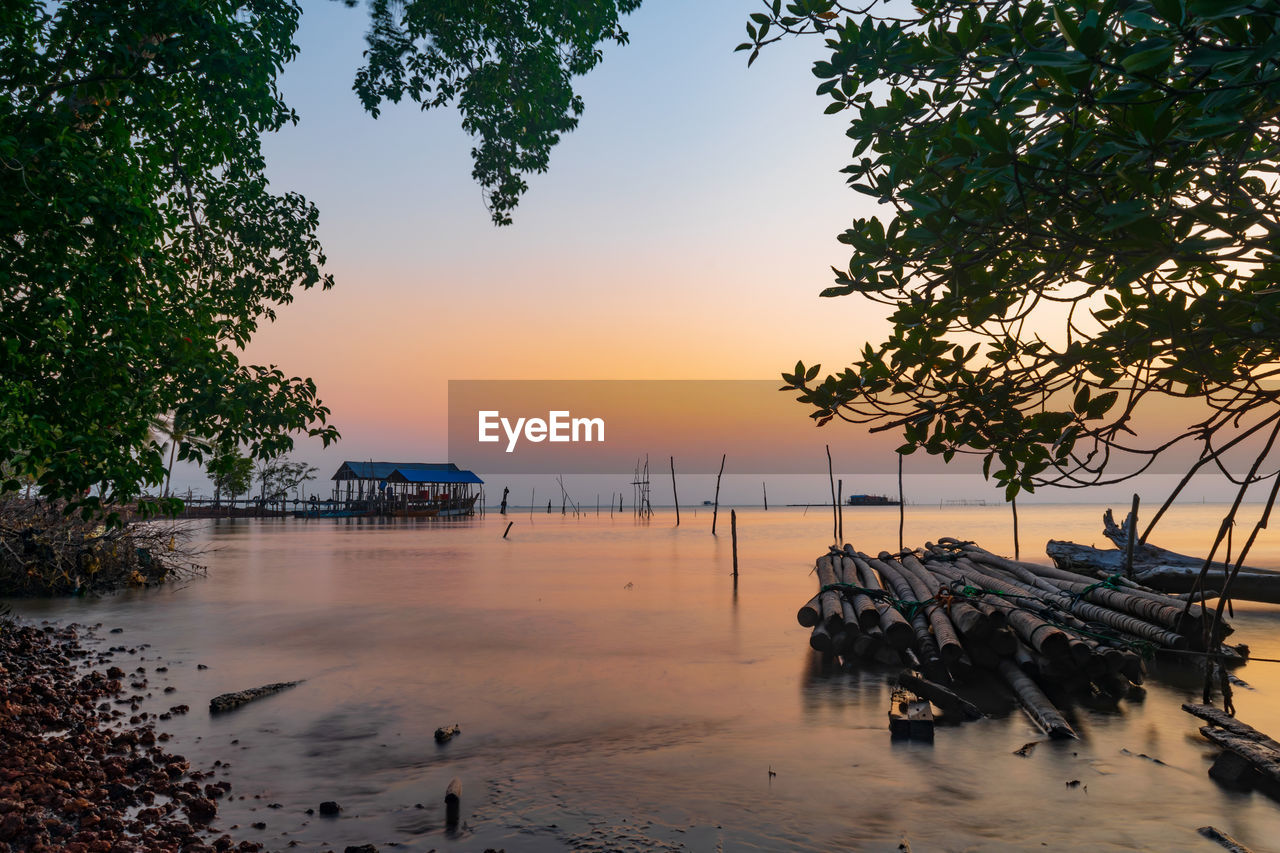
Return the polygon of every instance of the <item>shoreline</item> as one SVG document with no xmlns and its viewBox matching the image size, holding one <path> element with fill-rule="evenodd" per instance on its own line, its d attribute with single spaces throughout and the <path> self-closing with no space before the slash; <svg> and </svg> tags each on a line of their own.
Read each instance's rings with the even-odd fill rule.
<svg viewBox="0 0 1280 853">
<path fill-rule="evenodd" d="M 214 769 L 193 769 L 184 757 L 165 750 L 169 735 L 157 729 L 157 721 L 190 710 L 181 704 L 158 716 L 138 709 L 147 685 L 144 673 L 126 674 L 111 662 L 112 650 L 90 651 L 80 643 L 95 630 L 76 623 L 32 625 L 15 622 L 0 623 L 0 739 L 8 746 L 0 758 L 0 853 L 13 851 L 87 853 L 142 850 L 211 853 L 232 850 L 255 853 L 264 849 L 258 842 L 235 840 L 208 827 L 217 816 L 217 801 L 232 787 L 226 780 L 213 782 Z"/>
</svg>

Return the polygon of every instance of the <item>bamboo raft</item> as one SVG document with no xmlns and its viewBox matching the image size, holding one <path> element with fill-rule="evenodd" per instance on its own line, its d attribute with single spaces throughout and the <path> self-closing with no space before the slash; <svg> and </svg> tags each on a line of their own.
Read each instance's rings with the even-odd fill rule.
<svg viewBox="0 0 1280 853">
<path fill-rule="evenodd" d="M 864 662 L 905 666 L 890 712 L 892 732 L 900 736 L 909 729 L 904 714 L 922 701 L 936 705 L 947 717 L 977 718 L 982 712 L 952 689 L 991 675 L 1004 683 L 1038 726 L 1052 738 L 1071 738 L 1077 735 L 1046 693 L 1077 695 L 1099 704 L 1113 704 L 1130 695 L 1145 680 L 1146 664 L 1158 651 L 1204 651 L 1204 611 L 1181 597 L 1159 592 L 1115 574 L 1101 579 L 1052 566 L 1008 559 L 966 541 L 944 538 L 921 548 L 873 557 L 848 545 L 818 557 L 815 568 L 820 589 L 797 613 L 799 624 L 810 629 L 810 647 L 853 668 Z M 1217 650 L 1228 664 L 1243 663 L 1247 648 L 1221 645 Z"/>
</svg>

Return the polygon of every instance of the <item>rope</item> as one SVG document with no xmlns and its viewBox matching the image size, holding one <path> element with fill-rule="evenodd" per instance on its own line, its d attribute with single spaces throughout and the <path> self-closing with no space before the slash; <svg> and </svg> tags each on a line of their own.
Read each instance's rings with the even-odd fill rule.
<svg viewBox="0 0 1280 853">
<path fill-rule="evenodd" d="M 1072 598 L 1076 601 L 1080 600 L 1096 589 L 1103 588 L 1115 591 L 1123 591 L 1122 583 L 1123 579 L 1122 575 L 1114 574 L 1103 580 L 1090 585 L 1078 593 L 1071 594 Z"/>
<path fill-rule="evenodd" d="M 905 600 L 896 598 L 883 589 L 871 589 L 848 583 L 839 582 L 820 586 L 819 594 L 829 591 L 835 591 L 846 595 L 850 594 L 862 594 L 876 600 L 884 601 L 902 614 L 909 623 L 925 606 L 937 602 L 934 598 L 924 601 Z"/>
</svg>

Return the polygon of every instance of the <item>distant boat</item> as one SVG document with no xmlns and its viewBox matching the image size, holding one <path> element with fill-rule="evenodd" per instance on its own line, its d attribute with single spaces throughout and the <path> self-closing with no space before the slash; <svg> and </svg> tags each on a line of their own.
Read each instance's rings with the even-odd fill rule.
<svg viewBox="0 0 1280 853">
<path fill-rule="evenodd" d="M 846 505 L 851 506 L 899 506 L 901 501 L 882 495 L 856 494 L 849 496 L 846 500 Z"/>
<path fill-rule="evenodd" d="M 709 500 L 704 500 L 702 503 L 703 506 L 713 506 L 713 501 Z"/>
</svg>

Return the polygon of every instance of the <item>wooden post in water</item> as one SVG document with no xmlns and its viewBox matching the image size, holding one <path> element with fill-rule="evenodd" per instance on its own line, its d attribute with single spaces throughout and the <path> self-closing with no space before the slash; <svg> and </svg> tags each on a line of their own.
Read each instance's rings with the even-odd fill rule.
<svg viewBox="0 0 1280 853">
<path fill-rule="evenodd" d="M 1020 558 L 1017 505 L 1015 496 L 1011 501 L 1013 525 L 1014 555 L 1015 560 Z"/>
<path fill-rule="evenodd" d="M 825 447 L 828 463 L 832 502 L 833 516 L 833 540 L 838 541 L 838 525 L 836 500 L 835 483 L 833 471 L 832 459 L 828 443 Z"/>
<path fill-rule="evenodd" d="M 455 828 L 459 821 L 460 813 L 461 781 L 455 777 L 448 784 L 445 795 L 446 813 L 446 825 L 451 828 Z"/>
<path fill-rule="evenodd" d="M 1135 493 L 1132 499 L 1132 504 L 1127 526 L 1127 536 L 1125 566 L 1125 577 L 1133 578 L 1133 562 L 1138 519 L 1139 504 L 1140 500 L 1139 495 Z"/>
<path fill-rule="evenodd" d="M 738 559 L 737 546 L 736 523 L 736 510 L 731 509 L 731 530 L 732 548 L 733 570 L 733 576 L 735 580 L 735 586 L 738 576 Z"/>
<path fill-rule="evenodd" d="M 905 501 L 903 483 L 903 454 L 898 453 L 898 476 L 899 498 L 899 552 L 904 552 Z"/>
<path fill-rule="evenodd" d="M 715 535 L 716 531 L 716 526 L 718 514 L 718 498 L 720 487 L 721 477 L 723 473 L 726 458 L 726 454 L 722 454 L 722 462 L 717 476 L 715 496 L 713 510 L 713 515 L 712 534 Z"/>
<path fill-rule="evenodd" d="M 680 515 L 674 465 L 674 456 L 670 457 L 670 462 L 673 490 L 673 498 L 675 505 L 676 521 L 675 526 L 679 527 L 680 521 Z"/>
<path fill-rule="evenodd" d="M 510 521 L 507 526 L 505 530 L 502 538 L 506 539 L 509 532 L 514 522 Z"/>
<path fill-rule="evenodd" d="M 837 545 L 843 546 L 843 481 L 841 479 L 837 481 L 837 512 L 838 528 Z"/>
<path fill-rule="evenodd" d="M 767 493 L 767 484 L 762 480 L 762 486 L 764 506 L 764 510 L 767 512 L 768 508 Z"/>
</svg>

